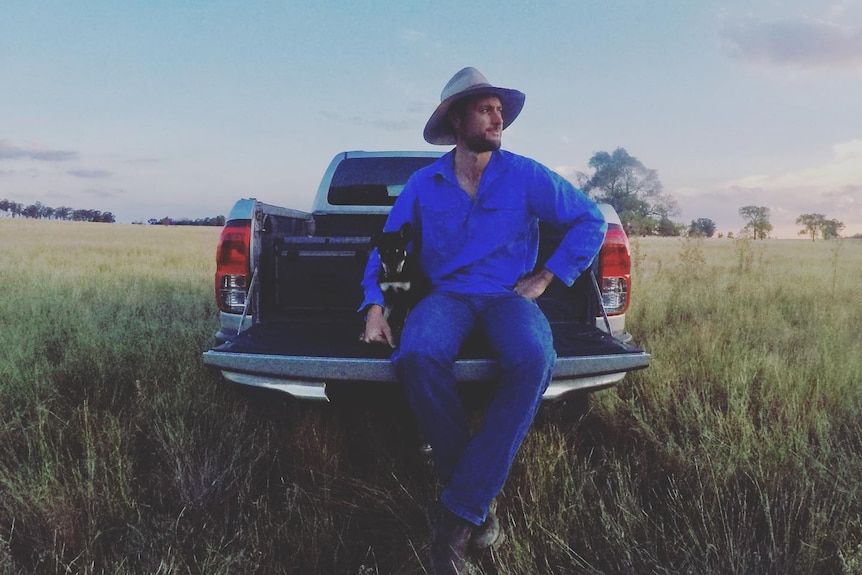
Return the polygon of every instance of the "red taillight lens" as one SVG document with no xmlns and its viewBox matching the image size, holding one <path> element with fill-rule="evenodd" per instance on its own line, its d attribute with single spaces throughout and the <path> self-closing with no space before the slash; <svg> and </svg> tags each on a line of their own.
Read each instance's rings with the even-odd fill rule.
<svg viewBox="0 0 862 575">
<path fill-rule="evenodd" d="M 603 304 L 608 315 L 617 315 L 625 313 L 629 306 L 631 287 L 631 260 L 628 239 L 622 227 L 616 224 L 610 224 L 599 257 L 599 281 L 601 288 Z"/>
<path fill-rule="evenodd" d="M 230 313 L 242 313 L 245 308 L 249 277 L 249 273 L 251 238 L 251 220 L 233 220 L 226 223 L 222 231 L 216 255 L 215 295 L 217 304 L 220 310 Z"/>
</svg>

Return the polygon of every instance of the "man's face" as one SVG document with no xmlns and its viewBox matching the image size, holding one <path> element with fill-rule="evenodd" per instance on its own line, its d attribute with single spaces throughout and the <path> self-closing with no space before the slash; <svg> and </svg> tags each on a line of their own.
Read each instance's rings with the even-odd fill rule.
<svg viewBox="0 0 862 575">
<path fill-rule="evenodd" d="M 473 152 L 480 153 L 498 150 L 501 146 L 503 123 L 502 114 L 503 110 L 501 100 L 496 96 L 479 96 L 464 103 L 460 113 L 452 120 L 457 140 L 465 145 Z"/>
</svg>

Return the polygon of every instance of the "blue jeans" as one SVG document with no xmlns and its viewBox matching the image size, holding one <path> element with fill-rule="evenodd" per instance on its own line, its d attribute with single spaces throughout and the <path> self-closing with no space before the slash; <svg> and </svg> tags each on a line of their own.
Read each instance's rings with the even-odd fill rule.
<svg viewBox="0 0 862 575">
<path fill-rule="evenodd" d="M 476 525 L 485 521 L 490 504 L 502 489 L 516 454 L 533 421 L 543 394 L 549 384 L 556 358 L 551 331 L 547 319 L 535 303 L 514 293 L 484 296 L 471 296 L 434 292 L 422 300 L 410 313 L 393 360 L 424 438 L 432 445 L 436 470 L 445 487 L 440 499 L 450 511 Z M 471 438 L 466 412 L 457 391 L 453 368 L 460 346 L 469 333 L 478 328 L 483 332 L 500 365 L 500 379 L 493 398 L 475 434 Z"/>
</svg>

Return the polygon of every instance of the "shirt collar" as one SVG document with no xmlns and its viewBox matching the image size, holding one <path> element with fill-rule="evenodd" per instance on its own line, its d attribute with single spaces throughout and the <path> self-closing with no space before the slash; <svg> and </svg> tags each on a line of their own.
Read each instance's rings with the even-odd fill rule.
<svg viewBox="0 0 862 575">
<path fill-rule="evenodd" d="M 436 166 L 435 176 L 441 177 L 454 184 L 459 186 L 457 178 L 454 172 L 454 162 L 455 148 L 444 155 L 437 161 Z M 507 169 L 502 151 L 497 150 L 492 152 L 491 157 L 483 175 L 483 182 L 493 180 Z"/>
</svg>

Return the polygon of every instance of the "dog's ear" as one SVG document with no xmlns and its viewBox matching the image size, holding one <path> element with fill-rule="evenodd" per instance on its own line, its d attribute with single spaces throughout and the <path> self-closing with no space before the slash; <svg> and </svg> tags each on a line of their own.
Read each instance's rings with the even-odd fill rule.
<svg viewBox="0 0 862 575">
<path fill-rule="evenodd" d="M 370 240 L 370 245 L 372 248 L 379 247 L 379 244 L 382 237 L 382 231 L 376 231 L 372 233 Z"/>
<path fill-rule="evenodd" d="M 405 222 L 400 229 L 400 234 L 403 239 L 409 241 L 412 237 L 412 226 L 410 222 Z"/>
</svg>

